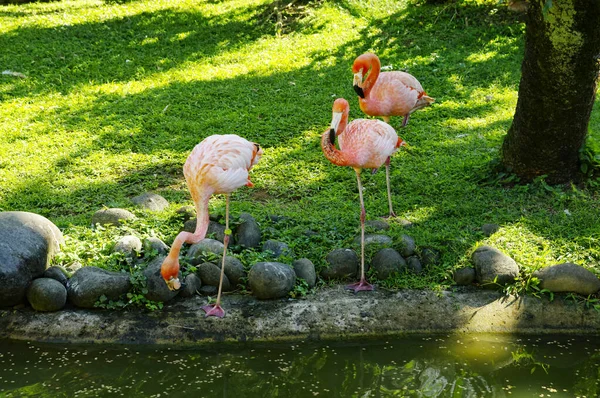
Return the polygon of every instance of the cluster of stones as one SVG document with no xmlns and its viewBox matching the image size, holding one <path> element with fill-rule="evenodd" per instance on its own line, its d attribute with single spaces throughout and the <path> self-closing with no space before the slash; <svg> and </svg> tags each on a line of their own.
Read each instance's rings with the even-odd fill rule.
<svg viewBox="0 0 600 398">
<path fill-rule="evenodd" d="M 521 271 L 516 261 L 509 256 L 494 247 L 484 245 L 477 248 L 472 254 L 471 258 L 473 266 L 459 269 L 454 272 L 454 280 L 457 285 L 470 285 L 475 283 L 488 288 L 495 288 L 513 283 Z M 579 265 L 572 263 L 562 263 L 543 268 L 534 272 L 531 276 L 539 279 L 540 283 L 539 288 L 555 293 L 566 292 L 580 294 L 586 296 L 597 293 L 600 289 L 600 279 L 590 271 Z M 482 228 L 483 235 L 490 236 L 500 228 L 495 224 L 484 224 Z"/>
</svg>

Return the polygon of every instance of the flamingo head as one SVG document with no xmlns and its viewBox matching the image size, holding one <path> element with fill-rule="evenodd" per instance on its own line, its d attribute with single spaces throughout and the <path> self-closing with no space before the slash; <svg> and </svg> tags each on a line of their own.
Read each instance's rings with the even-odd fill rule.
<svg viewBox="0 0 600 398">
<path fill-rule="evenodd" d="M 165 281 L 169 290 L 177 290 L 181 288 L 181 283 L 178 278 L 179 270 L 179 265 L 177 259 L 173 260 L 169 255 L 163 262 L 161 269 L 161 275 Z"/>
<path fill-rule="evenodd" d="M 252 158 L 251 162 L 251 166 L 253 166 L 257 164 L 263 154 L 263 151 L 259 144 L 256 143 L 252 143 L 254 146 Z"/>
<path fill-rule="evenodd" d="M 353 64 L 352 69 L 354 76 L 353 83 L 353 87 L 355 91 L 360 98 L 365 98 L 365 90 L 364 85 L 365 81 L 363 79 L 373 66 L 380 67 L 380 62 L 378 58 L 375 54 L 371 53 L 365 53 L 356 58 Z"/>
<path fill-rule="evenodd" d="M 336 136 L 340 134 L 342 130 L 339 127 L 342 120 L 347 119 L 349 112 L 349 105 L 348 101 L 343 98 L 339 98 L 334 101 L 332 112 L 332 121 L 330 127 L 330 143 L 334 144 Z"/>
</svg>

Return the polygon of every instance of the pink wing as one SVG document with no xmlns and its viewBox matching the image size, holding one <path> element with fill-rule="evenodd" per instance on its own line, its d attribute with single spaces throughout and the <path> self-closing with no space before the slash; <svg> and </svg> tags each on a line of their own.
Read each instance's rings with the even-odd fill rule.
<svg viewBox="0 0 600 398">
<path fill-rule="evenodd" d="M 357 167 L 372 168 L 377 168 L 381 166 L 387 158 L 397 151 L 397 147 L 398 137 L 394 129 L 386 123 L 379 120 L 363 119 L 357 119 L 348 124 L 344 132 L 339 137 L 339 144 L 342 151 L 347 154 L 349 162 Z"/>
</svg>

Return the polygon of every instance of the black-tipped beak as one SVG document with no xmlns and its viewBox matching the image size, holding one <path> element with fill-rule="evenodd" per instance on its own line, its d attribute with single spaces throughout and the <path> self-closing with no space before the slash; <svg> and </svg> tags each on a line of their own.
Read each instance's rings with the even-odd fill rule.
<svg viewBox="0 0 600 398">
<path fill-rule="evenodd" d="M 334 145 L 335 143 L 336 133 L 334 128 L 331 128 L 329 132 L 329 139 L 331 144 Z"/>
<path fill-rule="evenodd" d="M 363 89 L 359 86 L 358 85 L 354 85 L 353 87 L 355 91 L 359 97 L 364 99 L 365 98 Z"/>
</svg>

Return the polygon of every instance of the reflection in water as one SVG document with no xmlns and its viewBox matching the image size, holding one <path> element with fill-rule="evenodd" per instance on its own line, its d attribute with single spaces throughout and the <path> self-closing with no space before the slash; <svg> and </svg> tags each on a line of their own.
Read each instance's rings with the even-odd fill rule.
<svg viewBox="0 0 600 398">
<path fill-rule="evenodd" d="M 256 397 L 445 397 L 599 397 L 599 345 L 587 337 L 523 337 L 504 335 L 452 335 L 431 337 L 416 337 L 374 342 L 317 345 L 310 343 L 297 343 L 293 345 L 227 347 L 219 351 L 129 346 L 98 346 L 50 345 L 0 341 L 0 397 L 94 397 L 115 396 L 138 397 L 214 397 L 233 398 Z"/>
</svg>

